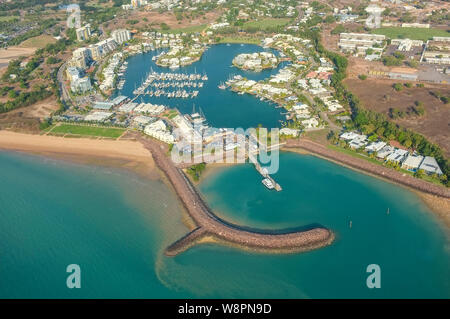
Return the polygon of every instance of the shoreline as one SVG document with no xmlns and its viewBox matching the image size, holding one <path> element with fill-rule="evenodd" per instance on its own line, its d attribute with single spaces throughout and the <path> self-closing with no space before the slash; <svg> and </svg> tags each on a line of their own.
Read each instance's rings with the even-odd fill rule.
<svg viewBox="0 0 450 319">
<path fill-rule="evenodd" d="M 140 176 L 154 180 L 161 179 L 176 195 L 176 191 L 161 170 L 156 166 L 151 154 L 140 142 L 133 140 L 108 140 L 84 138 L 66 139 L 60 137 L 20 133 L 10 131 L 0 130 L 0 150 L 14 151 L 44 156 L 81 164 L 103 166 L 128 170 Z M 450 200 L 440 196 L 433 195 L 397 182 L 386 176 L 382 176 L 360 169 L 351 166 L 333 159 L 296 146 L 297 147 L 282 147 L 282 151 L 313 155 L 359 172 L 403 187 L 415 193 L 437 218 L 441 222 L 450 229 Z M 198 181 L 194 182 L 190 179 L 196 187 L 203 181 L 220 170 L 235 165 L 227 163 L 209 163 Z M 187 228 L 193 230 L 195 224 L 183 206 L 183 220 L 188 219 Z"/>
<path fill-rule="evenodd" d="M 447 230 L 450 229 L 450 198 L 440 195 L 430 193 L 398 181 L 388 174 L 380 174 L 373 172 L 348 164 L 336 157 L 331 155 L 335 151 L 326 149 L 323 145 L 318 144 L 331 154 L 325 154 L 322 152 L 317 152 L 306 145 L 291 145 L 282 147 L 281 151 L 291 152 L 306 155 L 312 155 L 358 172 L 396 185 L 404 188 L 416 194 L 427 208 L 432 212 L 439 222 L 446 226 Z M 449 193 L 448 189 L 442 188 L 444 193 Z M 419 180 L 420 183 L 429 184 L 428 182 Z M 366 165 L 376 165 L 371 163 L 367 162 Z M 391 169 L 382 167 L 389 172 Z M 318 143 L 308 141 L 307 142 L 316 144 Z"/>
<path fill-rule="evenodd" d="M 111 140 L 84 138 L 66 138 L 53 136 L 19 133 L 10 131 L 0 130 L 0 150 L 18 152 L 49 157 L 80 164 L 93 165 L 125 169 L 147 178 L 154 179 L 158 178 L 158 173 L 154 162 L 150 152 L 143 147 L 139 142 L 130 140 Z"/>
</svg>

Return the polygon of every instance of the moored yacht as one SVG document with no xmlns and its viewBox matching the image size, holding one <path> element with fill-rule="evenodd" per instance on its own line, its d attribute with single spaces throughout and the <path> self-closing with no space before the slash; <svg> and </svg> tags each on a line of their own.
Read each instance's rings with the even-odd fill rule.
<svg viewBox="0 0 450 319">
<path fill-rule="evenodd" d="M 274 186 L 271 180 L 267 178 L 266 178 L 262 180 L 263 185 L 267 187 L 269 189 L 273 189 L 274 187 Z"/>
</svg>

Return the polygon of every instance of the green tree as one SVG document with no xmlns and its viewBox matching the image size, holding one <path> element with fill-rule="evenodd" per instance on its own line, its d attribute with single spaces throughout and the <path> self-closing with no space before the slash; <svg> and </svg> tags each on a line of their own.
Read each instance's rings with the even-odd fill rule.
<svg viewBox="0 0 450 319">
<path fill-rule="evenodd" d="M 397 91 L 401 91 L 403 88 L 402 84 L 398 83 L 394 83 L 393 86 L 393 88 Z"/>
</svg>

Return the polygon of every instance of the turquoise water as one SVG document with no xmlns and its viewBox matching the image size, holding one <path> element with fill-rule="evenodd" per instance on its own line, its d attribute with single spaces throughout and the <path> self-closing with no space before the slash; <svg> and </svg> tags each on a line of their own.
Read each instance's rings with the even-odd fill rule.
<svg viewBox="0 0 450 319">
<path fill-rule="evenodd" d="M 199 97 L 192 99 L 178 99 L 163 97 L 156 97 L 142 96 L 143 101 L 175 107 L 185 114 L 191 114 L 195 103 L 196 111 L 201 107 L 210 125 L 214 127 L 236 128 L 240 127 L 244 128 L 255 127 L 259 124 L 269 128 L 280 127 L 279 121 L 284 119 L 280 109 L 270 102 L 262 101 L 250 95 L 239 95 L 229 90 L 221 90 L 217 87 L 221 82 L 225 82 L 231 75 L 240 75 L 256 81 L 264 79 L 277 72 L 286 62 L 281 63 L 276 69 L 265 70 L 261 72 L 244 71 L 231 66 L 233 58 L 239 53 L 250 53 L 264 51 L 262 47 L 255 45 L 248 45 L 232 44 L 228 46 L 224 44 L 212 46 L 205 52 L 200 61 L 196 62 L 189 66 L 173 71 L 167 68 L 157 66 L 151 58 L 162 51 L 155 51 L 130 57 L 128 61 L 128 68 L 125 75 L 126 81 L 123 89 L 116 93 L 132 97 L 135 85 L 139 86 L 151 69 L 156 72 L 187 73 L 193 73 L 208 74 L 208 79 L 203 87 L 199 89 Z M 278 54 L 273 49 L 269 51 Z M 142 101 L 140 96 L 137 102 Z"/>
<path fill-rule="evenodd" d="M 128 171 L 67 163 L 42 157 L 0 151 L 0 293 L 0 298 L 194 298 L 237 297 L 298 298 L 359 297 L 363 298 L 392 297 L 449 297 L 449 249 L 445 231 L 415 195 L 401 188 L 310 156 L 282 153 L 280 171 L 274 176 L 284 188 L 280 193 L 266 191 L 252 166 L 242 165 L 220 170 L 201 184 L 201 191 L 221 217 L 250 226 L 284 228 L 319 223 L 334 230 L 338 236 L 332 246 L 306 253 L 287 255 L 271 255 L 252 253 L 215 245 L 198 246 L 174 258 L 164 257 L 163 249 L 187 231 L 182 222 L 181 209 L 174 196 L 162 182 L 138 177 Z M 82 276 L 82 289 L 66 289 L 67 264 L 80 264 Z M 381 266 L 381 290 L 366 289 L 366 266 L 373 263 Z M 353 223 L 351 228 L 347 227 L 350 219 Z M 386 215 L 387 206 L 391 214 Z"/>
<path fill-rule="evenodd" d="M 400 187 L 350 170 L 312 156 L 282 153 L 280 159 L 280 171 L 273 176 L 284 187 L 282 192 L 269 191 L 260 183 L 261 178 L 251 165 L 241 165 L 219 170 L 200 184 L 200 190 L 213 209 L 225 220 L 251 227 L 281 229 L 318 224 L 332 229 L 336 234 L 336 241 L 329 247 L 301 254 L 279 255 L 259 254 L 211 244 L 198 246 L 174 258 L 165 257 L 163 251 L 169 244 L 186 234 L 181 207 L 176 198 L 166 185 L 159 180 L 144 179 L 124 170 L 74 164 L 42 157 L 0 151 L 0 294 L 0 298 L 344 298 L 450 298 L 450 257 L 448 233 L 427 208 L 414 194 Z M 199 62 L 175 72 L 207 72 L 209 79 L 196 99 L 172 99 L 143 97 L 145 101 L 176 107 L 186 114 L 192 112 L 192 103 L 201 106 L 210 124 L 217 127 L 249 127 L 261 124 L 267 127 L 277 127 L 282 116 L 273 105 L 250 96 L 219 90 L 216 86 L 234 73 L 256 80 L 266 78 L 278 70 L 267 70 L 260 73 L 245 72 L 230 67 L 232 58 L 239 53 L 261 51 L 261 47 L 250 45 L 219 45 L 209 48 Z M 171 72 L 155 65 L 151 58 L 156 52 L 130 57 L 126 84 L 120 93 L 131 96 L 135 83 L 139 84 L 151 67 L 157 72 Z M 66 288 L 66 267 L 70 264 L 81 265 L 82 289 Z M 366 286 L 366 266 L 377 263 L 381 268 L 381 289 L 370 290 Z"/>
</svg>

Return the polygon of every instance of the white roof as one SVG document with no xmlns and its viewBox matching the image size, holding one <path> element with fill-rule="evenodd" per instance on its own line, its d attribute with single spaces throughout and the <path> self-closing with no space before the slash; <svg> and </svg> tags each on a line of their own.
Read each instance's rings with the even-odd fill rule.
<svg viewBox="0 0 450 319">
<path fill-rule="evenodd" d="M 442 171 L 439 166 L 434 157 L 426 156 L 423 160 L 419 167 L 419 169 L 423 169 L 425 171 L 429 173 L 436 173 L 439 175 L 443 174 L 442 173 Z"/>
<path fill-rule="evenodd" d="M 407 166 L 413 168 L 418 168 L 424 158 L 423 156 L 417 155 L 408 154 L 408 155 L 404 162 L 403 163 L 404 166 Z"/>
<path fill-rule="evenodd" d="M 380 158 L 384 158 L 394 152 L 394 147 L 388 145 L 384 147 L 381 150 L 377 151 L 377 157 Z"/>
<path fill-rule="evenodd" d="M 398 162 L 402 162 L 404 158 L 408 153 L 408 151 L 400 149 L 396 149 L 395 151 L 387 156 L 386 160 L 391 161 Z"/>
<path fill-rule="evenodd" d="M 377 141 L 379 142 L 374 142 L 369 144 L 365 149 L 368 151 L 372 151 L 376 152 L 382 149 L 386 144 L 386 143 L 382 141 Z"/>
</svg>

